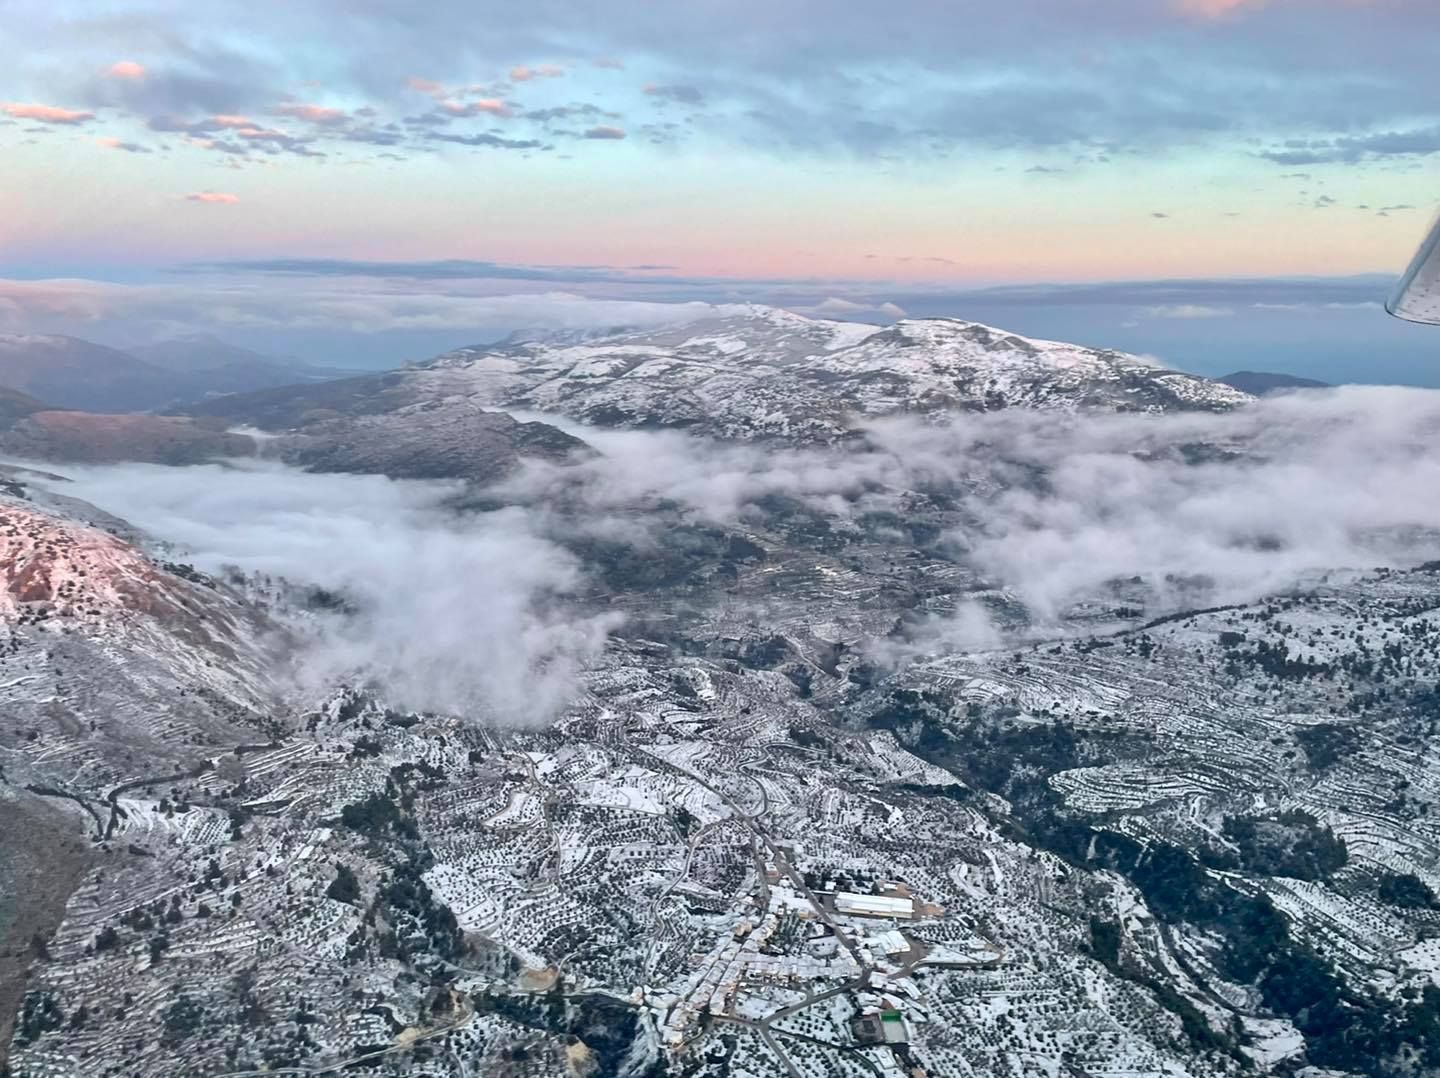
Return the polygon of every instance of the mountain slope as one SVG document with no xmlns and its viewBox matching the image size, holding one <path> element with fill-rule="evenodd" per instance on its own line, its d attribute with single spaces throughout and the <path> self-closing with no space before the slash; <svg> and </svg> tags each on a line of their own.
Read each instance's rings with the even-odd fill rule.
<svg viewBox="0 0 1440 1078">
<path fill-rule="evenodd" d="M 565 415 L 604 426 L 683 428 L 718 437 L 830 441 L 868 419 L 896 413 L 926 414 L 958 410 L 987 411 L 1010 407 L 1128 411 L 1227 410 L 1251 398 L 1238 390 L 1120 353 L 1019 337 L 984 325 L 947 319 L 909 320 L 887 327 L 809 319 L 773 308 L 751 306 L 683 326 L 618 333 L 585 341 L 538 339 L 459 350 L 382 378 L 224 399 L 195 408 L 196 414 L 222 415 L 256 425 L 291 424 L 315 410 L 343 409 L 347 414 L 384 412 L 424 404 L 432 419 L 452 407 L 524 409 Z"/>
<path fill-rule="evenodd" d="M 1238 391 L 1122 354 L 1024 338 L 979 324 L 945 319 L 906 320 L 887 328 L 812 320 L 774 309 L 752 307 L 739 314 L 680 327 L 622 335 L 579 345 L 521 344 L 502 351 L 467 349 L 441 357 L 414 376 L 435 395 L 468 391 L 494 403 L 560 413 L 604 425 L 688 428 L 723 437 L 833 438 L 865 419 L 896 413 L 931 413 L 959 410 L 986 411 L 1009 407 L 1148 411 L 1228 409 L 1248 399 Z"/>
<path fill-rule="evenodd" d="M 0 387 L 0 430 L 4 430 L 25 417 L 44 410 L 48 407 L 35 398 L 21 392 Z"/>
<path fill-rule="evenodd" d="M 40 409 L 25 416 L 4 429 L 0 425 L 0 453 L 33 460 L 56 462 L 109 463 L 127 461 L 183 465 L 216 458 L 254 455 L 258 449 L 256 441 L 247 435 L 226 432 L 223 425 L 192 418 L 135 413 L 114 414 Z"/>
<path fill-rule="evenodd" d="M 32 460 L 97 463 L 136 461 L 181 465 L 220 457 L 253 455 L 259 447 L 252 437 L 227 432 L 224 421 L 137 413 L 113 413 L 55 409 L 29 395 L 0 387 L 0 454 Z"/>
<path fill-rule="evenodd" d="M 151 365 L 176 372 L 216 371 L 231 368 L 267 369 L 277 371 L 290 368 L 291 364 L 254 351 L 230 344 L 210 335 L 196 335 L 169 339 L 130 348 L 130 353 Z"/>
<path fill-rule="evenodd" d="M 312 382 L 344 374 L 277 360 L 209 338 L 187 338 L 124 351 L 67 335 L 0 335 L 0 387 L 21 391 L 61 408 L 100 412 L 146 411 L 223 393 L 244 392 L 296 382 Z"/>
<path fill-rule="evenodd" d="M 14 472 L 0 496 L 0 856 L 0 1070 L 34 950 L 31 939 L 49 936 L 84 875 L 100 863 L 124 866 L 102 843 L 127 818 L 116 797 L 126 784 L 151 776 L 200 775 L 215 768 L 205 761 L 244 743 L 264 742 L 274 735 L 275 661 L 266 641 L 280 638 L 275 626 L 240 597 L 183 566 L 164 564 L 125 539 L 86 521 L 106 514 L 28 489 L 28 476 Z"/>
<path fill-rule="evenodd" d="M 204 384 L 203 395 L 250 391 L 273 386 L 322 381 L 352 376 L 355 372 L 312 366 L 296 360 L 271 356 L 231 344 L 210 335 L 195 335 L 165 340 L 129 349 L 130 353 L 152 365 Z"/>
<path fill-rule="evenodd" d="M 91 522 L 111 519 L 94 508 L 32 490 L 21 472 L 0 495 L 0 632 L 9 638 L 0 666 L 33 667 L 19 657 L 33 646 L 49 652 L 51 659 L 62 648 L 82 652 L 93 646 L 110 656 L 98 666 L 129 665 L 129 672 L 112 684 L 91 686 L 86 692 L 118 693 L 124 686 L 136 691 L 137 700 L 96 719 L 117 739 L 136 745 L 149 740 L 140 728 L 156 732 L 181 714 L 207 710 L 173 702 L 134 725 L 129 722 L 139 699 L 152 697 L 159 686 L 145 683 L 142 665 L 165 667 L 172 678 L 195 679 L 235 702 L 259 708 L 267 692 L 261 636 L 274 631 L 260 614 L 214 582 L 184 567 L 159 561 L 126 537 Z M 66 698 L 64 677 L 57 683 L 40 673 L 27 679 Z M 26 708 L 11 695 L 6 722 L 23 726 Z M 185 749 L 161 739 L 147 748 L 165 757 Z M 47 690 L 37 684 L 23 693 L 39 703 L 47 699 Z M 96 671 L 80 668 L 75 688 Z M 106 770 L 122 762 L 119 756 L 105 761 Z"/>
<path fill-rule="evenodd" d="M 228 396 L 191 404 L 186 410 L 191 415 L 216 417 L 274 432 L 301 429 L 313 423 L 352 416 L 388 413 L 418 402 L 408 381 L 408 370 L 353 377 L 311 385 L 288 385 Z"/>
<path fill-rule="evenodd" d="M 489 481 L 507 473 L 524 457 L 558 462 L 585 450 L 584 442 L 544 423 L 518 421 L 507 414 L 460 400 L 441 407 L 414 401 L 408 392 L 389 392 L 400 380 L 392 374 L 264 390 L 195 407 L 193 416 L 55 409 L 21 392 L 0 389 L 0 455 L 57 463 L 141 462 L 182 465 L 220 458 L 266 455 L 317 471 L 385 474 L 395 478 L 463 478 Z M 256 433 L 230 429 L 235 420 L 290 432 L 280 438 L 260 438 Z M 229 410 L 242 413 L 234 419 L 225 415 Z"/>
<path fill-rule="evenodd" d="M 0 335 L 0 386 L 21 391 L 57 406 L 96 411 L 123 411 L 143 409 L 161 404 L 162 387 L 172 379 L 165 372 L 125 352 L 68 335 Z"/>
</svg>

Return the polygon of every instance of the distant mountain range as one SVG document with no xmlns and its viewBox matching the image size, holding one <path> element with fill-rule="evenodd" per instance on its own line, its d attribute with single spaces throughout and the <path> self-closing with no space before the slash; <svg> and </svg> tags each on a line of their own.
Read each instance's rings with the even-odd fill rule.
<svg viewBox="0 0 1440 1078">
<path fill-rule="evenodd" d="M 1227 410 L 1249 399 L 1242 391 L 1125 353 L 1024 337 L 979 323 L 950 318 L 906 319 L 889 326 L 810 319 L 776 308 L 751 306 L 693 324 L 611 334 L 584 341 L 542 339 L 458 350 L 432 361 L 409 376 L 414 389 L 431 398 L 465 397 L 477 403 L 566 415 L 603 426 L 680 428 L 717 437 L 826 441 L 845 435 L 857 425 L 887 415 L 1026 408 L 1134 412 Z"/>
<path fill-rule="evenodd" d="M 574 440 L 540 424 L 514 424 L 502 411 L 549 411 L 601 426 L 674 428 L 719 437 L 826 442 L 879 415 L 1020 407 L 1128 411 L 1225 410 L 1257 395 L 1324 384 L 1290 375 L 1243 371 L 1212 381 L 1121 353 L 1031 339 L 960 319 L 908 319 L 887 327 L 807 318 L 775 308 L 748 306 L 695 322 L 655 329 L 517 336 L 497 344 L 458 349 L 417 366 L 382 374 L 361 374 L 268 356 L 207 336 L 190 336 L 123 350 L 64 335 L 0 335 L 0 450 L 45 460 L 142 459 L 178 464 L 217 455 L 259 451 L 255 441 L 226 429 L 245 424 L 287 437 L 266 449 L 299 463 L 328 470 L 379 471 L 402 476 L 472 475 L 511 461 L 528 447 L 547 456 L 570 451 Z M 161 413 L 96 421 L 79 413 Z"/>
<path fill-rule="evenodd" d="M 125 351 L 68 335 L 0 335 L 0 387 L 24 393 L 53 407 L 98 412 L 134 412 L 166 409 L 219 394 L 246 392 L 279 385 L 320 381 L 355 373 L 309 366 L 243 349 L 208 336 L 179 338 Z"/>
<path fill-rule="evenodd" d="M 1287 374 L 1270 372 L 1238 371 L 1216 380 L 1252 395 L 1259 396 L 1296 389 L 1329 388 L 1329 383 Z"/>
<path fill-rule="evenodd" d="M 558 460 L 585 449 L 585 442 L 543 422 L 517 422 L 509 411 L 550 413 L 605 427 L 681 429 L 717 438 L 812 443 L 832 442 L 883 416 L 1024 408 L 1128 412 L 1225 411 L 1253 399 L 1244 391 L 1123 353 L 1026 338 L 981 324 L 951 319 L 906 320 L 889 327 L 812 319 L 774 308 L 749 306 L 688 324 L 652 329 L 520 338 L 454 351 L 399 371 L 326 380 L 323 369 L 289 366 L 208 338 L 192 338 L 125 353 L 72 338 L 8 338 L 14 360 L 0 363 L 0 384 L 25 392 L 0 398 L 0 453 L 52 461 L 136 460 L 180 465 L 223 455 L 267 454 L 318 471 L 382 473 L 397 478 L 495 478 L 526 456 Z M 177 408 L 178 415 L 87 415 L 137 409 L 186 395 L 194 402 Z M 270 435 L 263 440 L 235 430 L 250 426 Z"/>
<path fill-rule="evenodd" d="M 754 306 L 691 323 L 657 329 L 619 331 L 577 340 L 572 333 L 455 350 L 421 365 L 382 375 L 218 397 L 190 408 L 187 413 L 310 438 L 331 447 L 319 455 L 332 465 L 363 450 L 368 457 L 395 440 L 463 441 L 466 432 L 487 409 L 558 414 L 603 427 L 680 429 L 717 438 L 827 443 L 883 416 L 1013 408 L 1142 412 L 1227 410 L 1252 399 L 1243 391 L 1118 352 L 1026 338 L 987 326 L 953 319 L 906 320 L 889 327 L 812 319 L 774 308 Z"/>
</svg>

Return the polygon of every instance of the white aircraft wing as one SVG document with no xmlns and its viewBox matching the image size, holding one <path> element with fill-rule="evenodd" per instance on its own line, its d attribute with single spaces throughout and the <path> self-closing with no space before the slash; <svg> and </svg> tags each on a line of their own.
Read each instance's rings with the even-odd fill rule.
<svg viewBox="0 0 1440 1078">
<path fill-rule="evenodd" d="M 1414 322 L 1440 325 L 1440 219 L 1437 220 L 1386 305 L 1387 310 L 1395 316 Z"/>
</svg>

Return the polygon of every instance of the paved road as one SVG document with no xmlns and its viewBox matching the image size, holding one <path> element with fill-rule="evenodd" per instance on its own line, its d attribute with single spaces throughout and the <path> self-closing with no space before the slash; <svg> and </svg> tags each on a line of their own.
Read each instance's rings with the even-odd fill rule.
<svg viewBox="0 0 1440 1078">
<path fill-rule="evenodd" d="M 652 904 L 651 911 L 652 927 L 644 960 L 642 964 L 646 977 L 653 971 L 652 960 L 657 937 L 656 930 L 660 908 L 676 887 L 688 877 L 696 850 L 705 834 L 713 825 L 704 825 L 689 839 L 685 860 L 679 872 L 669 883 Z"/>
<path fill-rule="evenodd" d="M 768 1027 L 757 1027 L 760 1037 L 781 1062 L 785 1068 L 790 1078 L 807 1078 L 804 1074 L 796 1067 Z"/>
<path fill-rule="evenodd" d="M 806 1078 L 795 1066 L 776 1037 L 776 1031 L 787 1037 L 796 1038 L 832 1049 L 845 1050 L 854 1046 L 836 1045 L 786 1029 L 772 1030 L 773 1023 L 833 997 L 846 994 L 867 984 L 869 974 L 866 970 L 856 978 L 833 988 L 809 996 L 801 1001 L 776 1011 L 759 1020 L 749 1019 L 737 1016 L 714 1016 L 714 1020 L 743 1026 L 752 1029 L 778 1057 L 786 1068 L 790 1078 Z M 870 1061 L 859 1055 L 861 1060 L 874 1069 Z"/>
</svg>

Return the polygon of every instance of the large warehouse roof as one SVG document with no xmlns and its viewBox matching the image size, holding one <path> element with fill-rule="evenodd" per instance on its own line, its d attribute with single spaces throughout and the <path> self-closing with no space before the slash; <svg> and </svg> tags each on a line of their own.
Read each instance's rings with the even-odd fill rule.
<svg viewBox="0 0 1440 1078">
<path fill-rule="evenodd" d="M 898 897 L 867 895 L 839 891 L 835 896 L 835 908 L 839 913 L 867 916 L 910 918 L 914 916 L 914 900 L 909 897 Z"/>
</svg>

